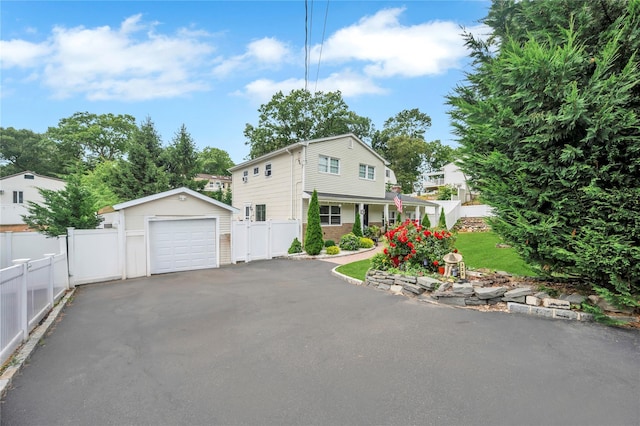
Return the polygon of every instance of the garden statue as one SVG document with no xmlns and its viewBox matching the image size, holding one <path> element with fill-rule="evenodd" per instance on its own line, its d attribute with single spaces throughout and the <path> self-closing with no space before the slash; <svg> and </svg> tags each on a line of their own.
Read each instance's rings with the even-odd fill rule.
<svg viewBox="0 0 640 426">
<path fill-rule="evenodd" d="M 459 264 L 462 262 L 462 256 L 458 253 L 452 252 L 447 254 L 443 258 L 445 263 L 445 267 L 444 276 L 448 276 L 457 277 L 460 273 L 460 268 Z"/>
</svg>

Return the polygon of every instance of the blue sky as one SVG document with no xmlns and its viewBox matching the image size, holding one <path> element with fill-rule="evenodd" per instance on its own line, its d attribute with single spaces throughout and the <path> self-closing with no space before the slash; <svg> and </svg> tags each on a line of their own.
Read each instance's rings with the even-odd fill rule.
<svg viewBox="0 0 640 426">
<path fill-rule="evenodd" d="M 371 118 L 377 130 L 383 127 L 384 121 L 405 109 L 416 108 L 432 117 L 432 127 L 425 137 L 455 146 L 444 97 L 462 80 L 469 61 L 460 36 L 462 26 L 479 35 L 487 31 L 477 22 L 487 14 L 489 1 L 308 1 L 308 31 L 305 31 L 305 1 L 9 1 L 1 1 L 0 64 L 1 70 L 0 125 L 42 132 L 78 111 L 134 115 L 138 123 L 149 115 L 166 145 L 183 123 L 200 149 L 209 146 L 226 150 L 237 164 L 249 154 L 243 133 L 246 123 L 258 125 L 258 107 L 270 100 L 274 92 L 305 88 L 305 33 L 309 34 L 309 64 L 307 86 L 310 91 L 340 91 L 349 108 L 359 115 Z"/>
</svg>

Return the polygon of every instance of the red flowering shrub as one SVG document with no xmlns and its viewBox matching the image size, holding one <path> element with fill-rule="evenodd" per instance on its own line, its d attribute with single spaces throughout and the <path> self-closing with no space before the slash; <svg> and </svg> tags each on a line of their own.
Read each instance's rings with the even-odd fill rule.
<svg viewBox="0 0 640 426">
<path fill-rule="evenodd" d="M 398 268 L 402 268 L 408 266 L 419 266 L 431 271 L 437 271 L 438 265 L 444 256 L 453 250 L 455 238 L 451 233 L 445 230 L 439 231 L 434 231 L 410 220 L 407 220 L 397 227 L 388 231 L 385 235 L 389 245 L 383 252 L 394 266 Z"/>
</svg>

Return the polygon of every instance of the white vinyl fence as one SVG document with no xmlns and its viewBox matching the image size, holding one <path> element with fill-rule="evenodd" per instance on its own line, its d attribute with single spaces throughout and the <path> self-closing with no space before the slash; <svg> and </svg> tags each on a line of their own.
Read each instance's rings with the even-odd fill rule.
<svg viewBox="0 0 640 426">
<path fill-rule="evenodd" d="M 120 264 L 120 254 L 117 229 L 106 229 L 76 230 L 70 227 L 68 231 L 69 257 L 69 271 L 71 284 L 75 285 L 114 280 L 122 278 L 122 268 Z"/>
<path fill-rule="evenodd" d="M 27 339 L 30 332 L 53 307 L 55 303 L 65 292 L 69 287 L 66 253 L 62 253 L 31 261 L 27 259 L 15 260 L 16 265 L 0 270 L 0 363 L 4 363 L 21 343 Z"/>
<path fill-rule="evenodd" d="M 38 259 L 44 257 L 44 253 L 66 253 L 66 235 L 55 238 L 49 238 L 39 233 L 33 232 L 2 232 L 0 235 L 0 268 L 5 268 L 13 265 L 12 260 L 21 258 Z"/>
<path fill-rule="evenodd" d="M 471 205 L 467 206 L 461 206 L 461 217 L 488 217 L 494 215 L 490 206 L 486 205 Z"/>
<path fill-rule="evenodd" d="M 282 221 L 271 220 L 263 222 L 235 221 L 232 222 L 232 264 L 241 261 L 248 262 L 254 260 L 268 259 L 286 255 L 290 246 L 295 237 L 300 239 L 299 232 L 299 222 L 295 220 Z"/>
</svg>

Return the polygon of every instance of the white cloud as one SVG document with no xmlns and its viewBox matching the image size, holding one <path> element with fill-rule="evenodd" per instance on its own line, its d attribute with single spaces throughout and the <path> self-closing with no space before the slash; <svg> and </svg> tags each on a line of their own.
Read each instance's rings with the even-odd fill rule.
<svg viewBox="0 0 640 426">
<path fill-rule="evenodd" d="M 22 40 L 14 40 L 6 41 L 0 40 L 0 67 L 6 69 L 15 67 L 22 68 L 27 68 L 35 66 L 38 62 L 50 52 L 50 46 L 46 43 L 33 43 Z"/>
<path fill-rule="evenodd" d="M 386 78 L 397 76 L 412 77 L 440 74 L 460 66 L 460 62 L 467 54 L 461 35 L 462 31 L 458 24 L 448 21 L 435 21 L 404 27 L 399 21 L 400 15 L 404 12 L 404 8 L 384 9 L 372 16 L 365 17 L 355 24 L 337 31 L 322 46 L 322 63 L 339 64 L 354 61 L 362 62 L 364 72 L 371 77 Z M 312 63 L 317 62 L 321 45 L 315 45 L 312 50 Z M 475 32 L 479 27 L 469 28 Z"/>
<path fill-rule="evenodd" d="M 65 98 L 80 95 L 90 99 L 116 99 L 125 101 L 173 97 L 208 89 L 208 84 L 204 79 L 204 68 L 209 62 L 213 47 L 202 40 L 208 33 L 191 29 L 179 29 L 175 35 L 164 35 L 155 33 L 154 29 L 157 23 L 144 23 L 141 14 L 125 18 L 118 29 L 105 26 L 92 28 L 78 27 L 71 28 L 55 27 L 46 43 L 35 44 L 20 40 L 2 42 L 2 67 L 31 67 L 41 72 L 43 84 L 51 89 L 56 98 Z"/>
<path fill-rule="evenodd" d="M 313 81 L 308 84 L 308 90 L 312 92 L 321 91 L 321 92 L 340 91 L 344 97 L 354 97 L 363 95 L 380 94 L 386 93 L 386 90 L 380 87 L 370 78 L 348 70 L 331 74 L 330 76 L 317 82 Z M 266 79 L 262 79 L 256 80 L 246 85 L 243 92 L 236 92 L 236 94 L 250 98 L 254 104 L 261 104 L 269 101 L 276 92 L 281 91 L 286 94 L 295 89 L 303 89 L 305 86 L 304 79 L 292 79 L 281 81 L 277 81 Z"/>
<path fill-rule="evenodd" d="M 288 61 L 291 54 L 290 50 L 286 44 L 274 38 L 266 37 L 249 43 L 244 54 L 234 56 L 227 59 L 223 58 L 218 59 L 221 63 L 215 67 L 213 71 L 216 76 L 223 77 L 239 70 L 245 70 L 256 67 L 263 68 L 277 68 L 283 63 Z"/>
</svg>

